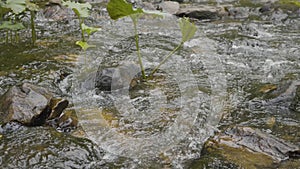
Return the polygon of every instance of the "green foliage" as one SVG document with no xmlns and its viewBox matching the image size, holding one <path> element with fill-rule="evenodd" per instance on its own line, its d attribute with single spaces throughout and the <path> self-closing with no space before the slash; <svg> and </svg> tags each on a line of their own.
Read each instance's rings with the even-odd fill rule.
<svg viewBox="0 0 300 169">
<path fill-rule="evenodd" d="M 80 41 L 76 41 L 76 45 L 80 46 L 85 52 L 89 47 L 94 47 L 94 45 L 89 45 L 86 41 L 85 37 L 85 33 L 89 36 L 93 33 L 101 29 L 99 28 L 91 27 L 84 24 L 84 18 L 86 18 L 90 16 L 90 10 L 92 7 L 90 3 L 86 2 L 87 3 L 82 3 L 67 1 L 62 1 L 62 4 L 67 7 L 73 10 L 74 12 L 77 16 L 79 20 L 79 28 L 80 26 L 82 40 Z"/>
<path fill-rule="evenodd" d="M 24 25 L 21 23 L 13 23 L 10 21 L 5 21 L 0 25 L 0 29 L 11 30 L 15 31 L 23 29 L 25 29 Z"/>
<path fill-rule="evenodd" d="M 90 45 L 86 42 L 82 41 L 76 41 L 76 45 L 80 46 L 85 52 L 88 48 L 95 47 L 95 45 Z"/>
<path fill-rule="evenodd" d="M 234 6 L 241 7 L 249 7 L 254 8 L 261 7 L 263 3 L 259 2 L 260 1 L 245 0 L 239 0 L 239 2 Z"/>
<path fill-rule="evenodd" d="M 7 0 L 6 3 L 3 4 L 3 7 L 6 8 L 7 8 L 12 10 L 14 14 L 18 14 L 22 12 L 26 9 L 26 4 L 25 0 Z"/>
<path fill-rule="evenodd" d="M 162 13 L 153 12 L 149 11 L 145 12 L 140 8 L 138 8 L 134 9 L 132 5 L 128 3 L 124 0 L 110 0 L 110 1 L 107 6 L 107 10 L 111 19 L 116 20 L 123 17 L 129 16 L 132 20 L 134 29 L 136 46 L 137 51 L 137 55 L 141 70 L 142 76 L 145 80 L 147 77 L 143 66 L 139 45 L 139 38 L 137 28 L 138 20 L 142 14 L 149 14 L 157 16 L 162 16 Z M 169 53 L 153 70 L 149 75 L 149 77 L 154 75 L 153 74 L 159 69 L 159 67 L 167 61 L 175 52 L 179 50 L 186 41 L 188 41 L 194 36 L 197 29 L 195 25 L 188 20 L 190 19 L 184 18 L 183 18 L 179 20 L 179 24 L 181 31 L 182 35 L 182 39 L 180 44 Z"/>
<path fill-rule="evenodd" d="M 279 0 L 279 3 L 282 4 L 290 4 L 295 5 L 299 7 L 300 7 L 300 1 L 298 0 Z"/>
<path fill-rule="evenodd" d="M 35 13 L 34 12 L 39 10 L 39 7 L 35 4 L 31 2 L 29 1 L 31 0 L 7 0 L 6 2 L 2 2 L 0 3 L 1 7 L 0 9 L 1 9 L 0 13 L 1 17 L 7 12 L 11 10 L 15 17 L 26 10 L 29 10 L 30 12 L 31 21 L 32 37 L 32 43 L 34 44 L 36 40 L 36 36 L 35 25 L 34 21 Z M 18 30 L 23 29 L 23 25 L 21 23 L 9 24 L 8 22 L 2 24 L 2 28 L 1 26 L 0 29 L 5 29 L 10 31 L 14 31 Z"/>
<path fill-rule="evenodd" d="M 102 29 L 101 28 L 97 28 L 88 26 L 83 23 L 82 24 L 81 26 L 83 31 L 88 34 L 89 37 L 92 33 L 93 33 L 98 31 Z"/>
<path fill-rule="evenodd" d="M 107 6 L 107 10 L 111 19 L 116 20 L 123 17 L 129 16 L 134 14 L 143 13 L 145 12 L 140 8 L 134 9 L 132 5 L 132 4 L 127 3 L 125 0 L 110 0 Z"/>
<path fill-rule="evenodd" d="M 67 7 L 73 10 L 78 17 L 81 18 L 85 18 L 89 16 L 89 11 L 92 7 L 90 3 L 86 2 L 87 3 L 82 3 L 67 1 L 62 1 L 62 4 Z"/>
<path fill-rule="evenodd" d="M 25 1 L 26 7 L 29 11 L 39 11 L 40 10 L 39 6 L 31 2 L 29 1 L 31 0 L 27 0 Z"/>
<path fill-rule="evenodd" d="M 3 21 L 1 25 L 0 24 L 0 29 L 6 30 L 6 43 L 9 43 L 9 38 L 10 36 L 10 41 L 11 43 L 15 42 L 19 42 L 19 36 L 17 31 L 18 31 L 25 28 L 23 24 L 19 22 L 15 23 L 14 23 L 11 21 Z M 13 31 L 14 33 L 14 39 L 13 36 Z"/>
<path fill-rule="evenodd" d="M 188 18 L 181 18 L 179 21 L 179 25 L 181 30 L 182 36 L 182 40 L 181 42 L 183 43 L 190 40 L 195 34 L 195 33 L 197 30 L 196 26 L 192 23 L 190 22 Z"/>
</svg>

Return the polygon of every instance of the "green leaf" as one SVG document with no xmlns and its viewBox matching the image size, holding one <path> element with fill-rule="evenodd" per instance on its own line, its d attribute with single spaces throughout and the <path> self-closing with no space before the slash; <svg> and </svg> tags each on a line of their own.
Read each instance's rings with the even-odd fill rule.
<svg viewBox="0 0 300 169">
<path fill-rule="evenodd" d="M 182 34 L 182 40 L 181 42 L 183 43 L 190 40 L 195 34 L 195 33 L 197 30 L 196 26 L 192 23 L 190 22 L 188 18 L 182 18 L 179 20 L 179 24 Z"/>
<path fill-rule="evenodd" d="M 91 35 L 91 34 L 100 30 L 102 29 L 100 28 L 90 27 L 86 25 L 83 23 L 82 23 L 81 27 L 83 28 L 81 29 L 89 35 Z"/>
<path fill-rule="evenodd" d="M 13 31 L 18 30 L 25 29 L 24 25 L 21 23 L 13 23 L 9 21 L 5 21 L 0 25 L 0 29 L 15 30 Z"/>
<path fill-rule="evenodd" d="M 27 9 L 29 9 L 31 11 L 39 11 L 39 6 L 31 2 L 29 1 L 31 0 L 27 0 L 25 1 Z"/>
<path fill-rule="evenodd" d="M 107 10 L 111 19 L 116 20 L 123 17 L 131 15 L 140 13 L 140 14 L 144 13 L 142 9 L 140 8 L 134 9 L 132 5 L 132 4 L 127 3 L 125 0 L 110 0 L 107 6 Z"/>
<path fill-rule="evenodd" d="M 62 1 L 63 2 L 62 4 L 67 7 L 73 10 L 78 17 L 85 18 L 89 16 L 89 9 L 93 8 L 92 7 L 90 3 L 86 2 L 87 3 L 82 3 L 67 1 L 66 2 Z"/>
<path fill-rule="evenodd" d="M 78 45 L 85 51 L 89 48 L 93 47 L 97 47 L 94 45 L 90 45 L 86 42 L 82 41 L 76 41 L 76 45 Z"/>
<path fill-rule="evenodd" d="M 9 8 L 14 12 L 12 13 L 18 14 L 24 11 L 26 8 L 25 0 L 7 0 L 4 6 L 5 8 Z"/>
</svg>

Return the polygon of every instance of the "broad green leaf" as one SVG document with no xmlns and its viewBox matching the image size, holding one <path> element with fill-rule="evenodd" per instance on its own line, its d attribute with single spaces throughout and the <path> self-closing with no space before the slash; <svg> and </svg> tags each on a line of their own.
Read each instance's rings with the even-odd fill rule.
<svg viewBox="0 0 300 169">
<path fill-rule="evenodd" d="M 182 40 L 181 42 L 183 43 L 190 40 L 195 34 L 195 33 L 197 30 L 196 26 L 192 23 L 190 22 L 188 18 L 182 18 L 179 20 L 179 24 L 182 34 Z"/>
<path fill-rule="evenodd" d="M 97 47 L 94 45 L 90 45 L 86 42 L 82 41 L 76 41 L 76 45 L 78 45 L 85 51 L 89 48 L 93 47 Z"/>
<path fill-rule="evenodd" d="M 25 0 L 7 0 L 4 6 L 5 8 L 9 8 L 14 12 L 12 13 L 18 14 L 22 12 L 26 9 L 26 5 Z"/>
<path fill-rule="evenodd" d="M 83 31 L 87 33 L 88 35 L 92 35 L 91 34 L 100 30 L 102 29 L 100 28 L 90 27 L 86 25 L 83 23 L 81 26 Z"/>
<path fill-rule="evenodd" d="M 128 3 L 124 0 L 110 0 L 107 6 L 107 10 L 111 19 L 117 20 L 118 19 L 127 16 L 140 13 L 144 13 L 142 9 L 140 8 L 134 9 L 132 5 L 133 4 Z"/>
<path fill-rule="evenodd" d="M 0 29 L 16 30 L 18 30 L 25 29 L 24 25 L 21 23 L 13 23 L 9 21 L 5 21 L 0 25 Z"/>
<path fill-rule="evenodd" d="M 39 11 L 39 6 L 31 2 L 29 1 L 31 0 L 27 0 L 25 1 L 27 9 L 29 9 L 31 11 Z"/>
<path fill-rule="evenodd" d="M 86 2 L 87 3 L 81 3 L 68 1 L 64 2 L 64 0 L 62 4 L 67 7 L 71 9 L 75 12 L 78 17 L 80 17 L 85 18 L 89 16 L 89 9 L 93 8 L 92 7 L 90 3 Z"/>
</svg>

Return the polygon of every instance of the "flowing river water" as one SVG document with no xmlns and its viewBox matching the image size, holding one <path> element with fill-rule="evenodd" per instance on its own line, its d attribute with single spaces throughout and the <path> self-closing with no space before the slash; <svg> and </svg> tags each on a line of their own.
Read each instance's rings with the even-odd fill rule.
<svg viewBox="0 0 300 169">
<path fill-rule="evenodd" d="M 199 159 L 205 141 L 216 132 L 233 125 L 250 126 L 286 140 L 299 146 L 300 113 L 289 110 L 290 97 L 294 96 L 297 88 L 300 84 L 300 17 L 291 18 L 287 17 L 284 21 L 274 19 L 273 21 L 242 19 L 206 22 L 196 22 L 198 30 L 195 37 L 184 45 L 182 49 L 163 65 L 154 77 L 146 82 L 139 80 L 140 71 L 135 51 L 135 44 L 131 20 L 126 18 L 116 21 L 109 20 L 101 21 L 101 30 L 89 37 L 89 43 L 97 46 L 84 52 L 80 52 L 75 63 L 64 64 L 66 60 L 56 61 L 62 57 L 58 51 L 43 52 L 56 57 L 38 58 L 44 49 L 25 51 L 9 55 L 28 56 L 27 64 L 18 63 L 4 58 L 11 50 L 1 51 L 1 88 L 0 93 L 4 93 L 7 88 L 22 81 L 28 81 L 46 86 L 50 84 L 53 91 L 71 100 L 86 138 L 92 140 L 77 139 L 70 136 L 64 137 L 48 129 L 26 129 L 18 128 L 16 132 L 0 138 L 2 152 L 1 163 L 5 166 L 12 167 L 27 164 L 37 168 L 51 166 L 75 168 L 79 167 L 94 168 L 160 168 L 164 167 L 179 168 L 188 168 L 195 159 Z M 163 18 L 140 18 L 138 26 L 141 50 L 146 70 L 150 70 L 181 41 L 181 34 L 176 17 L 170 15 Z M 74 159 L 59 160 L 65 150 L 61 143 L 69 144 L 65 148 L 73 149 L 83 156 Z M 110 84 L 110 92 L 99 88 L 96 83 L 104 81 L 103 75 L 111 77 Z M 72 56 L 72 45 L 71 44 L 52 47 Z M 46 134 L 41 137 L 49 140 L 54 137 L 53 141 L 29 140 L 37 132 Z M 66 77 L 54 82 L 52 81 L 64 73 Z M 30 75 L 22 73 L 18 73 L 20 69 L 28 71 Z M 277 125 L 268 125 L 271 118 Z M 70 157 L 77 155 L 71 150 Z M 11 158 L 17 155 L 19 160 Z M 81 144 L 79 148 L 74 143 Z M 68 42 L 59 42 L 60 45 Z M 21 143 L 28 142 L 27 146 Z M 23 151 L 13 150 L 19 148 Z"/>
</svg>

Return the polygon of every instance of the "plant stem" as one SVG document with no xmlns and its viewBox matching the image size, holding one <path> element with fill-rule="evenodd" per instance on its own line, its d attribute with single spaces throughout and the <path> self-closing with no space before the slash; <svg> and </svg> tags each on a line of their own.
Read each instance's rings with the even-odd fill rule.
<svg viewBox="0 0 300 169">
<path fill-rule="evenodd" d="M 15 37 L 15 42 L 18 43 L 19 42 L 18 33 L 17 31 L 14 31 Z"/>
<path fill-rule="evenodd" d="M 132 20 L 134 25 L 135 41 L 137 51 L 138 61 L 140 66 L 143 79 L 146 79 L 145 71 L 142 63 L 142 58 L 140 53 L 139 42 L 139 36 L 137 30 L 137 18 L 135 17 L 131 17 Z"/>
<path fill-rule="evenodd" d="M 82 29 L 82 25 L 84 22 L 84 18 L 79 18 L 80 26 L 81 34 L 83 43 L 84 41 L 85 43 L 84 30 Z"/>
<path fill-rule="evenodd" d="M 10 41 L 12 45 L 13 43 L 13 38 L 12 31 L 9 31 L 10 35 Z"/>
<path fill-rule="evenodd" d="M 31 26 L 32 40 L 32 45 L 35 45 L 36 39 L 36 33 L 34 20 L 35 16 L 35 12 L 34 11 L 30 11 L 31 19 Z"/>
<path fill-rule="evenodd" d="M 156 66 L 150 74 L 149 76 L 153 76 L 154 73 L 159 69 L 161 65 L 165 63 L 176 51 L 178 51 L 183 44 L 185 42 L 181 42 L 176 48 L 173 48 L 175 49 L 171 51 L 159 64 L 159 65 Z"/>
<path fill-rule="evenodd" d="M 10 43 L 9 42 L 9 30 L 6 30 L 6 44 Z"/>
</svg>

